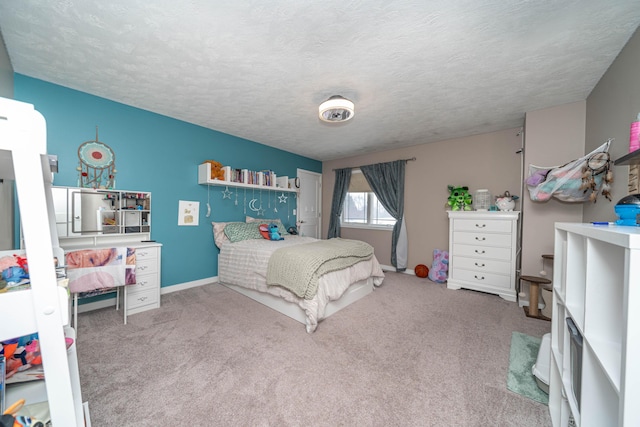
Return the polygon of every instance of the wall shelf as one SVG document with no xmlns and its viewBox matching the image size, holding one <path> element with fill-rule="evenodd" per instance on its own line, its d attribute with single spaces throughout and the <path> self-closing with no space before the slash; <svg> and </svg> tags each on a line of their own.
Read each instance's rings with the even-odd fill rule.
<svg viewBox="0 0 640 427">
<path fill-rule="evenodd" d="M 633 165 L 640 164 L 640 149 L 629 153 L 621 157 L 614 161 L 614 165 L 616 166 L 627 165 Z"/>
<path fill-rule="evenodd" d="M 288 192 L 297 192 L 298 188 L 288 188 L 273 186 L 251 184 L 215 179 L 211 179 L 211 167 L 209 163 L 203 163 L 198 166 L 198 184 L 205 185 L 225 186 L 241 188 L 265 190 L 265 191 Z"/>
</svg>

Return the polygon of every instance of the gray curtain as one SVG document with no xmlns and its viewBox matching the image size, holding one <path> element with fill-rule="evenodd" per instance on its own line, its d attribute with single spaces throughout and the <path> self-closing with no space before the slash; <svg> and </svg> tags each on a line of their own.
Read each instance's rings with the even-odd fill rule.
<svg viewBox="0 0 640 427">
<path fill-rule="evenodd" d="M 397 220 L 393 229 L 391 261 L 397 271 L 405 271 L 407 267 L 408 243 L 404 217 L 404 198 L 405 176 L 406 160 L 398 160 L 398 161 L 362 166 L 360 168 L 368 183 L 380 202 L 390 215 Z"/>
<path fill-rule="evenodd" d="M 340 226 L 342 211 L 346 195 L 348 191 L 352 170 L 351 168 L 345 168 L 335 170 L 335 182 L 332 203 L 328 233 L 328 239 L 336 237 L 340 237 Z"/>
</svg>

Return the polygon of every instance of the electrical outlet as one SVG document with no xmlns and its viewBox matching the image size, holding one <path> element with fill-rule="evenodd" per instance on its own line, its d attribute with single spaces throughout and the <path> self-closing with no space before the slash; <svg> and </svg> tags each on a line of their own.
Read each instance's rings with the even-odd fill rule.
<svg viewBox="0 0 640 427">
<path fill-rule="evenodd" d="M 297 209 L 293 209 L 293 215 L 297 215 Z"/>
</svg>

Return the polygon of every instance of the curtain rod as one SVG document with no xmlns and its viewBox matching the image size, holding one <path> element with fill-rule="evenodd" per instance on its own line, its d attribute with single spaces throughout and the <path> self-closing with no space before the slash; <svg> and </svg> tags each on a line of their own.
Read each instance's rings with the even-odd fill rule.
<svg viewBox="0 0 640 427">
<path fill-rule="evenodd" d="M 406 162 L 411 161 L 415 161 L 417 160 L 416 157 L 411 157 L 413 158 L 403 159 L 399 159 Z M 351 167 L 351 169 L 356 169 L 362 167 L 360 166 L 354 166 L 356 167 Z M 345 168 L 339 168 L 337 169 L 335 168 L 331 170 L 334 171 L 340 169 L 347 169 Z"/>
</svg>

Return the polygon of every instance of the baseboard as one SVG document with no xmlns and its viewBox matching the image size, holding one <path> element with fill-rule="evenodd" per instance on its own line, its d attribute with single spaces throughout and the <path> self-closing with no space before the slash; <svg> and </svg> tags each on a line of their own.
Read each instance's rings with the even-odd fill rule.
<svg viewBox="0 0 640 427">
<path fill-rule="evenodd" d="M 219 282 L 218 276 L 214 276 L 209 278 L 201 279 L 165 287 L 161 287 L 161 295 L 163 295 L 175 292 L 197 287 L 211 284 Z"/>
<path fill-rule="evenodd" d="M 396 267 L 385 265 L 380 264 L 381 268 L 384 271 L 396 272 Z M 399 273 L 406 274 L 415 275 L 415 273 L 413 269 L 407 269 L 404 271 Z"/>
<path fill-rule="evenodd" d="M 217 283 L 219 282 L 218 275 L 210 278 L 201 279 L 165 287 L 161 287 L 160 292 L 162 295 L 197 287 Z M 116 303 L 116 299 L 115 297 L 94 302 L 81 304 L 78 305 L 78 313 L 82 313 L 109 307 L 115 307 Z"/>
</svg>

